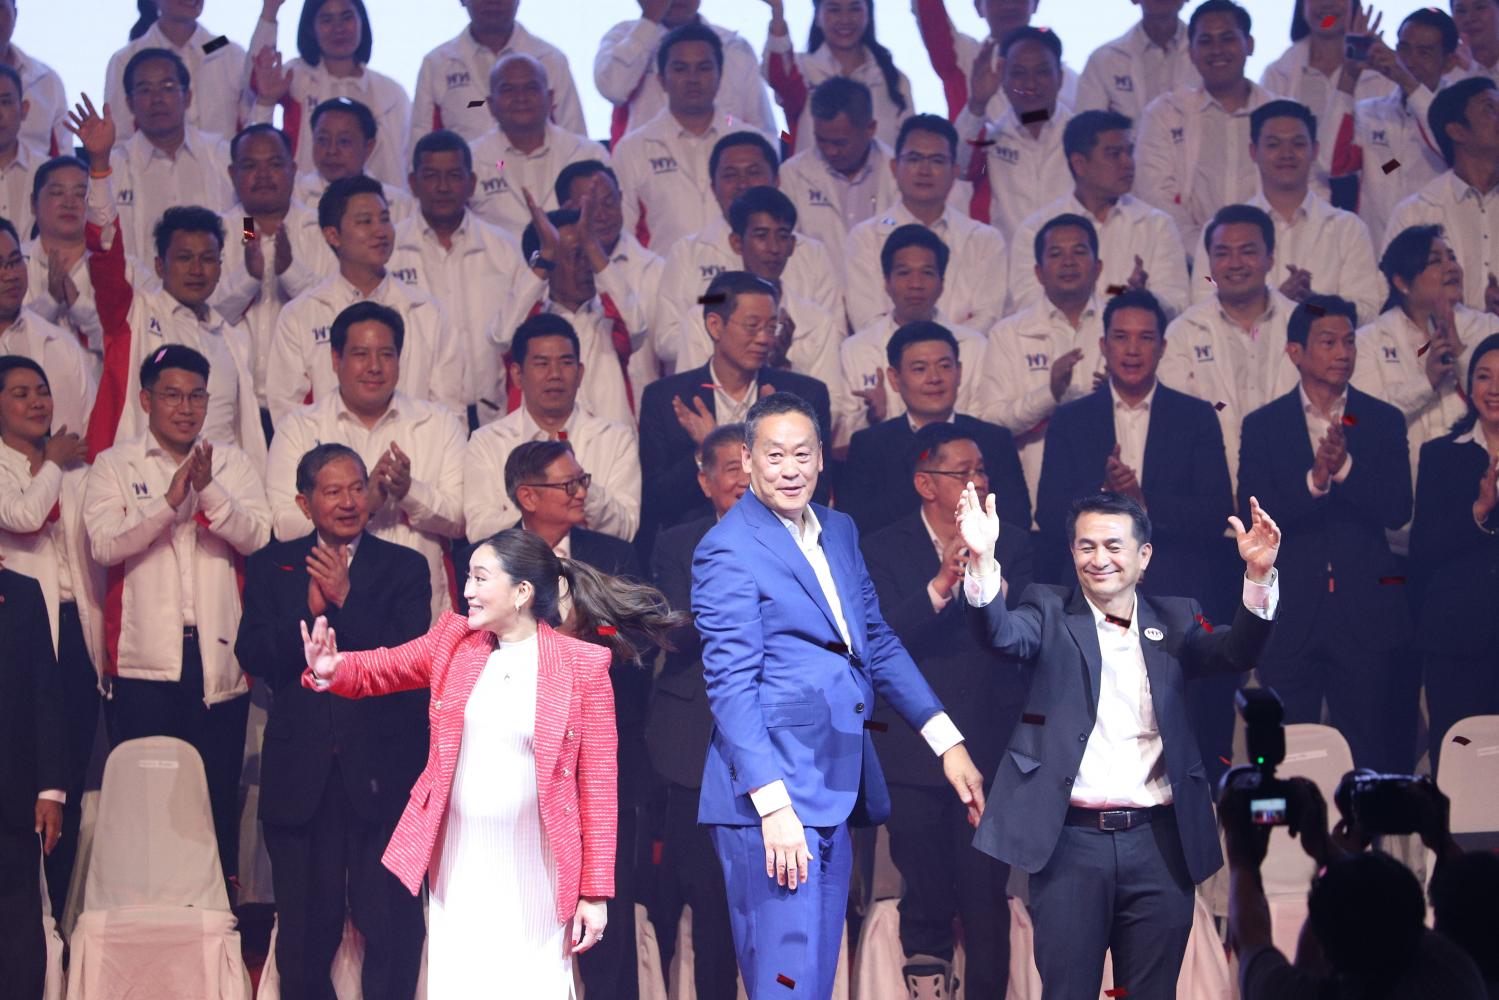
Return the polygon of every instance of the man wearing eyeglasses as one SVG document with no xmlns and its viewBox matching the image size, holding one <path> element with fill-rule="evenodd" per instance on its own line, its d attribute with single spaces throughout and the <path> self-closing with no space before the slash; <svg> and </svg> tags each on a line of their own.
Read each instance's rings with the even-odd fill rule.
<svg viewBox="0 0 1499 1000">
<path fill-rule="evenodd" d="M 948 204 L 948 198 L 958 176 L 959 137 L 953 126 L 942 117 L 923 113 L 907 119 L 901 126 L 892 168 L 900 193 L 899 201 L 850 230 L 846 246 L 846 300 L 852 329 L 857 330 L 870 326 L 891 306 L 884 290 L 880 256 L 887 237 L 899 226 L 916 223 L 934 231 L 949 248 L 953 265 L 938 307 L 950 321 L 984 333 L 1003 315 L 1007 286 L 1005 278 L 1006 241 L 997 229 L 969 218 L 965 212 Z"/>
<path fill-rule="evenodd" d="M 188 741 L 203 758 L 221 865 L 227 880 L 238 871 L 238 789 L 249 704 L 248 685 L 232 650 L 242 610 L 235 565 L 270 541 L 270 513 L 256 462 L 231 443 L 210 440 L 204 432 L 210 407 L 211 364 L 200 352 L 174 343 L 152 352 L 140 367 L 138 401 L 147 427 L 97 455 L 85 485 L 83 519 L 93 557 L 107 568 L 113 585 L 119 586 L 119 614 L 106 617 L 105 719 L 111 743 L 160 734 Z"/>
<path fill-rule="evenodd" d="M 452 539 L 464 537 L 463 484 L 466 447 L 464 428 L 450 409 L 397 391 L 407 329 L 398 310 L 367 300 L 345 307 L 332 322 L 329 339 L 337 392 L 291 411 L 278 425 L 266 466 L 266 480 L 276 537 L 283 541 L 304 537 L 312 528 L 312 521 L 297 503 L 296 468 L 303 454 L 318 444 L 339 443 L 356 450 L 369 470 L 370 518 L 367 530 L 383 540 L 411 547 L 426 558 L 431 575 L 432 620 L 453 606 L 448 547 Z"/>
</svg>

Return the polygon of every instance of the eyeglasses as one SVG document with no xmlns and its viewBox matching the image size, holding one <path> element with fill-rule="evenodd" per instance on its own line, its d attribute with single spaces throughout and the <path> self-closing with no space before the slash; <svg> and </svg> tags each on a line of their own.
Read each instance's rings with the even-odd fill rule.
<svg viewBox="0 0 1499 1000">
<path fill-rule="evenodd" d="M 560 483 L 527 483 L 522 485 L 540 488 L 563 489 L 568 497 L 575 497 L 580 489 L 586 491 L 591 483 L 592 475 L 586 474 Z"/>
<path fill-rule="evenodd" d="M 982 478 L 987 480 L 987 470 L 982 466 L 972 470 L 944 470 L 928 469 L 919 471 L 928 474 L 953 477 L 965 482 Z"/>
<path fill-rule="evenodd" d="M 0 274 L 10 274 L 24 270 L 27 266 L 29 260 L 28 256 L 17 253 L 0 261 Z"/>
<path fill-rule="evenodd" d="M 205 390 L 197 390 L 187 393 L 177 389 L 169 389 L 162 390 L 153 390 L 152 395 L 171 408 L 180 408 L 185 402 L 193 409 L 206 409 L 211 395 Z"/>
</svg>

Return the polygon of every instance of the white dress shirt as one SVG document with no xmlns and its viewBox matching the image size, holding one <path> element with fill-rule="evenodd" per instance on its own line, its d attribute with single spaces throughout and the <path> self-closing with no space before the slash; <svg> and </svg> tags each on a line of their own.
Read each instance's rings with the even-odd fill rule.
<svg viewBox="0 0 1499 1000">
<path fill-rule="evenodd" d="M 786 160 L 779 170 L 779 189 L 791 199 L 797 210 L 797 230 L 821 242 L 835 260 L 842 260 L 848 232 L 855 226 L 875 215 L 881 207 L 896 202 L 900 195 L 891 167 L 894 155 L 890 147 L 874 139 L 863 165 L 851 177 L 831 168 L 814 143 L 809 142 L 804 150 Z"/>
<path fill-rule="evenodd" d="M 960 157 L 970 156 L 986 164 L 990 192 L 989 221 L 1015 247 L 1014 234 L 1021 223 L 1035 208 L 1066 196 L 1074 188 L 1062 142 L 1064 130 L 1073 113 L 1067 106 L 1058 101 L 1035 137 L 1011 106 L 999 119 L 981 120 L 965 107 L 955 124 L 960 137 Z"/>
<path fill-rule="evenodd" d="M 1360 325 L 1374 319 L 1387 293 L 1386 283 L 1379 271 L 1367 225 L 1355 214 L 1334 207 L 1310 189 L 1288 220 L 1272 207 L 1262 192 L 1256 194 L 1247 203 L 1268 213 L 1274 225 L 1274 265 L 1266 281 L 1278 289 L 1290 276 L 1291 264 L 1311 272 L 1311 285 L 1316 293 L 1341 296 L 1355 305 Z M 1193 275 L 1208 275 L 1211 270 L 1207 251 L 1200 239 L 1194 246 Z M 1191 284 L 1193 303 L 1215 296 L 1215 286 L 1201 278 Z"/>
<path fill-rule="evenodd" d="M 401 313 L 405 328 L 397 388 L 417 399 L 427 399 L 447 407 L 455 414 L 463 412 L 464 367 L 459 352 L 460 337 L 450 330 L 448 317 L 434 300 L 388 273 L 367 297 L 339 273 L 323 281 L 289 302 L 280 312 L 267 363 L 266 402 L 276 426 L 297 406 L 338 394 L 331 358 L 331 325 L 340 312 L 357 301 L 374 301 Z"/>
<path fill-rule="evenodd" d="M 1443 226 L 1443 237 L 1454 252 L 1463 270 L 1463 302 L 1472 309 L 1485 309 L 1485 289 L 1490 276 L 1499 274 L 1499 185 L 1484 194 L 1464 181 L 1453 170 L 1447 170 L 1396 206 L 1385 232 L 1385 246 L 1404 229 L 1416 225 L 1437 224 Z"/>
<path fill-rule="evenodd" d="M 1144 464 L 1152 403 L 1159 383 L 1154 381 L 1146 396 L 1137 403 L 1130 403 L 1120 397 L 1114 387 L 1110 383 L 1115 440 L 1120 450 L 1119 461 L 1135 472 L 1137 481 L 1144 483 L 1145 477 Z"/>
<path fill-rule="evenodd" d="M 73 333 L 47 321 L 28 308 L 23 307 L 15 320 L 0 331 L 0 354 L 25 356 L 40 365 L 46 374 L 53 401 L 52 428 L 54 432 L 63 428 L 80 435 L 84 435 L 97 392 L 99 377 L 92 360 Z"/>
<path fill-rule="evenodd" d="M 1173 802 L 1163 754 L 1163 746 L 1141 644 L 1137 596 L 1127 629 L 1107 620 L 1106 614 L 1087 598 L 1095 624 L 1101 656 L 1100 686 L 1094 727 L 1088 736 L 1083 756 L 1070 793 L 1069 804 L 1085 808 L 1148 808 Z M 1272 620 L 1278 603 L 1278 572 L 1272 568 L 1269 584 L 1258 584 L 1244 578 L 1242 601 L 1246 608 L 1261 619 Z M 987 606 L 1000 592 L 1002 572 L 982 573 L 971 562 L 964 579 L 965 597 L 975 607 Z"/>
<path fill-rule="evenodd" d="M 942 216 L 928 228 L 942 240 L 951 251 L 938 308 L 955 322 L 984 334 L 1003 315 L 1006 298 L 1006 239 L 996 228 L 972 219 L 949 203 Z M 846 245 L 845 295 L 851 328 L 857 330 L 873 325 L 881 314 L 891 309 L 879 256 L 888 236 L 902 224 L 921 224 L 899 199 L 878 215 L 851 229 Z"/>
<path fill-rule="evenodd" d="M 198 205 L 219 215 L 237 200 L 228 176 L 228 143 L 219 136 L 188 127 L 182 145 L 171 157 L 150 143 L 143 133 L 135 133 L 114 148 L 111 158 L 112 174 L 110 179 L 126 242 L 126 252 L 149 271 L 156 256 L 154 228 L 167 208 L 180 205 Z M 100 186 L 96 180 L 90 186 Z"/>
<path fill-rule="evenodd" d="M 865 49 L 863 61 L 850 73 L 844 73 L 830 46 L 825 44 L 814 52 L 796 53 L 790 35 L 768 34 L 761 62 L 761 70 L 768 82 L 773 80 L 779 65 L 791 60 L 805 87 L 806 98 L 795 126 L 796 152 L 805 151 L 815 147 L 811 109 L 811 91 L 828 78 L 843 77 L 864 84 L 870 91 L 877 139 L 888 146 L 894 147 L 901 124 L 917 112 L 906 75 L 897 68 L 898 90 L 904 101 L 903 110 L 891 99 L 884 74 L 872 53 Z"/>
<path fill-rule="evenodd" d="M 584 507 L 586 528 L 631 541 L 639 525 L 641 497 L 641 469 L 635 431 L 631 426 L 600 418 L 575 405 L 559 436 L 570 444 L 580 466 L 592 477 Z M 471 539 L 481 539 L 516 524 L 521 514 L 507 495 L 504 482 L 504 466 L 510 454 L 521 442 L 552 440 L 554 435 L 540 428 L 524 403 L 519 409 L 476 431 L 469 440 L 464 478 L 464 505 L 466 529 Z"/>
<path fill-rule="evenodd" d="M 1136 129 L 1136 194 L 1174 218 L 1185 245 L 1194 246 L 1200 239 L 1202 228 L 1223 205 L 1246 202 L 1259 188 L 1258 170 L 1249 156 L 1251 113 L 1276 97 L 1251 81 L 1249 99 L 1239 110 L 1230 113 L 1203 88 L 1183 87 L 1158 96 L 1146 109 Z"/>
<path fill-rule="evenodd" d="M 1223 435 L 1231 482 L 1236 488 L 1241 424 L 1245 416 L 1297 386 L 1300 375 L 1285 353 L 1287 321 L 1296 304 L 1271 288 L 1267 311 L 1246 330 L 1223 313 L 1216 296 L 1193 305 L 1168 326 L 1164 352 L 1157 374 L 1161 383 L 1214 405 Z"/>
<path fill-rule="evenodd" d="M 1147 289 L 1156 297 L 1169 317 L 1176 315 L 1188 305 L 1187 255 L 1172 217 L 1131 194 L 1125 194 L 1108 210 L 1107 217 L 1101 220 L 1077 199 L 1075 191 L 1071 191 L 1025 217 L 1012 235 L 1009 263 L 1010 312 L 1017 312 L 1035 305 L 1044 298 L 1044 291 L 1035 274 L 1036 260 L 1034 250 L 1035 235 L 1045 223 L 1062 214 L 1077 214 L 1091 222 L 1098 236 L 1101 271 L 1096 288 L 1101 291 L 1126 285 L 1135 268 L 1135 257 L 1140 256 L 1147 278 Z"/>
<path fill-rule="evenodd" d="M 32 183 L 36 168 L 48 159 L 42 151 L 35 150 L 23 141 L 18 143 L 16 154 L 10 163 L 0 166 L 0 216 L 12 222 L 22 242 L 29 238 L 34 222 L 31 204 Z"/>
<path fill-rule="evenodd" d="M 508 42 L 498 52 L 478 43 L 467 26 L 455 37 L 431 50 L 422 60 L 416 86 L 413 114 L 412 141 L 438 128 L 449 128 L 472 142 L 495 124 L 486 105 L 473 106 L 473 102 L 488 100 L 491 69 L 502 56 L 516 51 L 533 57 L 543 65 L 553 97 L 551 120 L 572 133 L 587 134 L 582 109 L 566 56 L 560 49 L 528 32 L 519 22 L 515 22 Z"/>
<path fill-rule="evenodd" d="M 573 163 L 588 160 L 610 163 L 609 153 L 601 144 L 548 122 L 542 144 L 532 152 L 519 151 L 498 127 L 492 128 L 471 142 L 476 188 L 469 202 L 470 209 L 486 221 L 507 231 L 518 241 L 532 220 L 525 202 L 523 190 L 528 190 L 542 210 L 549 212 L 559 208 L 555 190 L 555 181 L 563 169 Z"/>
<path fill-rule="evenodd" d="M 1077 88 L 1076 100 L 1071 102 L 1075 110 L 1110 110 L 1126 115 L 1138 126 L 1146 105 L 1162 94 L 1178 88 L 1201 86 L 1201 78 L 1190 59 L 1186 24 L 1179 20 L 1174 35 L 1162 46 L 1152 41 L 1138 21 L 1123 35 L 1096 48 L 1088 57 Z"/>
<path fill-rule="evenodd" d="M 58 74 L 48 65 L 24 52 L 12 41 L 10 51 L 14 67 L 21 78 L 24 98 L 29 104 L 28 112 L 22 120 L 19 136 L 21 142 L 48 156 L 68 153 L 74 141 L 65 126 L 68 105 L 65 88 Z M 22 230 L 22 237 L 26 236 L 28 230 Z"/>
<path fill-rule="evenodd" d="M 140 37 L 128 43 L 111 57 L 106 68 L 104 101 L 109 104 L 121 141 L 132 135 L 136 125 L 127 103 L 124 87 L 124 71 L 131 58 L 143 49 L 160 48 L 173 52 L 184 62 L 190 74 L 191 100 L 186 109 L 186 121 L 189 126 L 219 136 L 226 143 L 236 133 L 241 97 L 248 87 L 251 66 L 245 49 L 233 40 L 207 53 L 203 48 L 221 36 L 199 22 L 186 44 L 179 47 L 164 34 L 159 19 Z"/>
<path fill-rule="evenodd" d="M 774 511 L 775 515 L 791 535 L 797 547 L 809 563 L 832 612 L 843 642 L 851 651 L 854 646 L 827 556 L 821 544 L 821 525 L 812 509 L 807 506 L 799 520 L 793 521 Z M 946 712 L 939 712 L 921 726 L 920 733 L 936 755 L 940 756 L 964 739 Z M 792 803 L 781 778 L 750 792 L 752 801 L 761 817 Z"/>
<path fill-rule="evenodd" d="M 623 133 L 638 128 L 668 107 L 657 73 L 656 56 L 660 42 L 668 30 L 664 25 L 642 18 L 618 23 L 603 36 L 594 63 L 594 79 L 598 92 L 615 106 L 616 119 L 624 106 L 627 119 Z M 759 74 L 759 61 L 751 44 L 732 30 L 709 23 L 699 15 L 696 21 L 718 34 L 723 48 L 723 65 L 717 99 L 718 115 L 732 117 L 735 129 L 747 127 L 771 135 L 778 129 L 767 89 Z M 618 125 L 611 133 L 617 136 L 622 133 Z"/>
<path fill-rule="evenodd" d="M 305 453 L 319 444 L 340 443 L 357 451 L 370 471 L 393 442 L 411 459 L 411 488 L 400 502 L 388 501 L 371 517 L 367 530 L 381 539 L 414 549 L 426 558 L 431 576 L 432 620 L 451 608 L 449 571 L 446 562 L 448 540 L 464 536 L 463 495 L 466 445 L 464 429 L 450 411 L 395 392 L 387 411 L 368 429 L 346 406 L 336 390 L 324 400 L 298 408 L 278 422 L 266 468 L 266 484 L 276 538 L 286 540 L 305 536 L 313 525 L 296 504 L 295 467 Z"/>
<path fill-rule="evenodd" d="M 1352 122 L 1351 148 L 1335 149 L 1335 158 L 1343 161 L 1357 155 L 1358 213 L 1367 225 L 1375 245 L 1382 248 L 1388 241 L 1387 225 L 1397 205 L 1448 169 L 1428 132 L 1427 117 L 1435 93 L 1421 85 L 1408 98 L 1398 88 L 1386 95 L 1356 102 L 1340 91 L 1334 93 L 1334 117 L 1319 129 L 1324 148 L 1335 144 L 1350 118 Z M 1438 90 L 1450 81 L 1439 81 Z"/>
</svg>

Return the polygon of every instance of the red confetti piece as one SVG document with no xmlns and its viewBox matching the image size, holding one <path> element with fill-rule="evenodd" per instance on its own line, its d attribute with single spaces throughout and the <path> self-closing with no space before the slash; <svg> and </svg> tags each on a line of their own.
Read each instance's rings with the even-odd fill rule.
<svg viewBox="0 0 1499 1000">
<path fill-rule="evenodd" d="M 996 140 L 992 139 L 981 138 L 979 139 L 970 139 L 966 141 L 971 145 L 981 148 L 991 146 L 996 144 Z"/>
<path fill-rule="evenodd" d="M 255 221 L 253 217 L 247 216 L 243 218 L 243 228 L 242 232 L 243 238 L 247 242 L 256 238 L 256 234 Z"/>
<path fill-rule="evenodd" d="M 789 977 L 783 974 L 778 974 L 776 978 L 777 983 L 790 989 L 795 989 L 795 981 Z"/>
<path fill-rule="evenodd" d="M 659 866 L 662 862 L 664 847 L 664 841 L 657 839 L 652 841 L 652 866 Z"/>
<path fill-rule="evenodd" d="M 1452 742 L 1464 746 L 1468 745 L 1472 742 L 1471 739 L 1460 735 L 1452 737 Z"/>
<path fill-rule="evenodd" d="M 1383 164 L 1382 167 L 1383 172 L 1387 175 L 1400 167 L 1400 162 L 1396 159 L 1391 159 Z"/>
<path fill-rule="evenodd" d="M 482 107 L 485 105 L 486 101 L 483 99 L 476 99 L 469 102 L 468 101 L 467 108 L 472 109 Z"/>
<path fill-rule="evenodd" d="M 1337 22 L 1337 15 L 1329 15 L 1324 17 L 1321 23 L 1321 27 L 1324 29 L 1329 29 Z"/>
<path fill-rule="evenodd" d="M 721 293 L 700 296 L 696 302 L 700 305 L 713 305 L 720 304 L 726 301 L 726 295 Z"/>
<path fill-rule="evenodd" d="M 279 569 L 283 571 L 295 571 L 295 567 L 291 565 L 279 565 Z"/>
<path fill-rule="evenodd" d="M 928 459 L 930 455 L 930 449 L 926 449 L 921 452 L 919 456 L 919 460 L 924 461 Z"/>
<path fill-rule="evenodd" d="M 1114 296 L 1121 295 L 1127 290 L 1125 285 L 1114 284 L 1107 287 L 1106 291 L 1109 296 Z"/>
<path fill-rule="evenodd" d="M 1344 426 L 1357 426 L 1357 421 L 1356 417 L 1350 414 L 1344 414 L 1341 421 Z"/>
<path fill-rule="evenodd" d="M 230 644 L 228 639 L 222 637 L 217 640 L 219 644 L 228 645 Z"/>
<path fill-rule="evenodd" d="M 1419 348 L 1417 352 L 1417 357 L 1421 357 L 1430 349 L 1431 341 L 1429 340 Z"/>
<path fill-rule="evenodd" d="M 1123 988 L 1115 988 L 1104 991 L 1105 997 L 1114 998 L 1123 997 L 1127 996 L 1127 991 Z"/>
<path fill-rule="evenodd" d="M 222 35 L 202 45 L 203 54 L 211 54 L 216 51 L 229 45 L 230 41 L 227 36 Z"/>
<path fill-rule="evenodd" d="M 716 390 L 722 388 L 720 385 L 712 383 L 700 383 L 700 388 L 714 389 Z"/>
<path fill-rule="evenodd" d="M 780 134 L 781 141 L 788 147 L 792 145 L 793 141 L 791 136 L 787 131 L 783 130 Z"/>
<path fill-rule="evenodd" d="M 1381 585 L 1404 585 L 1407 579 L 1403 576 L 1386 576 L 1378 578 Z"/>
<path fill-rule="evenodd" d="M 1128 631 L 1131 623 L 1130 619 L 1106 613 L 1105 618 L 1106 622 L 1119 626 L 1122 631 Z"/>
<path fill-rule="evenodd" d="M 1314 317 L 1320 318 L 1326 316 L 1326 309 L 1318 305 L 1311 303 L 1304 305 L 1307 312 Z"/>
<path fill-rule="evenodd" d="M 1195 617 L 1195 621 L 1206 631 L 1210 633 L 1213 631 L 1213 627 L 1202 614 L 1197 614 Z"/>
<path fill-rule="evenodd" d="M 1229 758 L 1219 755 L 1218 759 L 1226 766 L 1232 766 L 1232 762 Z"/>
<path fill-rule="evenodd" d="M 1027 125 L 1048 121 L 1052 113 L 1047 109 L 1042 109 L 1026 112 L 1020 114 L 1020 120 L 1022 124 Z"/>
<path fill-rule="evenodd" d="M 1220 401 L 1214 404 L 1214 409 L 1220 412 L 1228 406 L 1225 402 Z"/>
<path fill-rule="evenodd" d="M 160 364 L 166 352 L 166 348 L 162 348 L 157 353 L 152 363 Z"/>
<path fill-rule="evenodd" d="M 597 634 L 605 636 L 612 636 L 617 634 L 617 627 L 610 625 L 602 625 L 597 627 Z"/>
<path fill-rule="evenodd" d="M 1024 713 L 1021 718 L 1022 724 L 1037 725 L 1044 725 L 1046 718 L 1045 714 Z"/>
<path fill-rule="evenodd" d="M 882 722 L 872 721 L 864 721 L 864 728 L 870 730 L 878 732 L 886 732 L 889 728 L 888 724 Z"/>
<path fill-rule="evenodd" d="M 1210 275 L 1205 275 L 1205 280 L 1211 284 L 1216 285 L 1216 280 Z"/>
</svg>

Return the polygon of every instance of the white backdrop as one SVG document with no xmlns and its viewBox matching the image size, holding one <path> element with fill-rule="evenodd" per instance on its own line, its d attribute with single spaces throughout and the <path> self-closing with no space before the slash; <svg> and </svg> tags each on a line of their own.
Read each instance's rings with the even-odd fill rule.
<svg viewBox="0 0 1499 1000">
<path fill-rule="evenodd" d="M 72 100 L 84 89 L 96 98 L 102 93 L 102 73 L 109 56 L 124 43 L 137 13 L 129 0 L 20 0 L 15 42 L 54 67 L 61 75 Z M 529 30 L 563 49 L 570 61 L 592 135 L 607 135 L 609 107 L 592 86 L 592 64 L 601 37 L 615 22 L 638 16 L 637 0 L 522 0 L 518 17 Z M 463 28 L 467 19 L 459 0 L 366 0 L 374 30 L 373 66 L 413 89 L 422 55 Z M 1080 72 L 1091 49 L 1127 30 L 1139 10 L 1128 0 L 1043 0 L 1035 23 L 1056 29 L 1065 44 L 1065 59 Z M 944 114 L 942 91 L 920 42 L 908 0 L 880 0 L 876 5 L 878 35 L 912 83 L 917 108 Z M 1249 64 L 1253 78 L 1288 45 L 1291 0 L 1241 0 L 1253 16 L 1258 47 Z M 738 30 L 759 51 L 764 44 L 769 8 L 760 0 L 702 0 L 702 14 L 714 22 Z M 259 0 L 207 0 L 202 21 L 210 30 L 246 44 L 259 13 Z M 812 10 L 811 0 L 786 0 L 787 16 L 799 48 L 804 44 Z M 281 48 L 291 58 L 301 0 L 290 0 L 279 15 Z M 970 0 L 946 0 L 955 20 L 969 34 L 982 35 L 982 23 Z M 1387 0 L 1379 5 L 1385 14 L 1386 40 L 1393 42 L 1393 28 L 1405 14 L 1424 4 L 1411 0 Z"/>
</svg>

